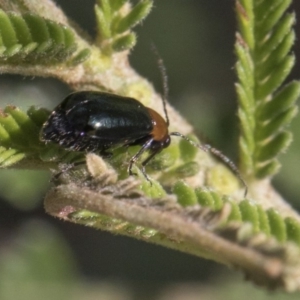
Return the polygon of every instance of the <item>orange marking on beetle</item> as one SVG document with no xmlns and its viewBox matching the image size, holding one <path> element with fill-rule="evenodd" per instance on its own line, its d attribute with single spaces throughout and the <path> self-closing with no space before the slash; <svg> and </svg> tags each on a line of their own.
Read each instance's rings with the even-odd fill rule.
<svg viewBox="0 0 300 300">
<path fill-rule="evenodd" d="M 151 132 L 152 133 L 150 133 L 154 140 L 158 141 L 162 141 L 166 139 L 169 135 L 168 130 L 168 126 L 166 122 L 162 117 L 160 114 L 159 114 L 154 110 L 148 107 L 147 108 L 148 110 L 152 120 L 153 128 Z"/>
</svg>

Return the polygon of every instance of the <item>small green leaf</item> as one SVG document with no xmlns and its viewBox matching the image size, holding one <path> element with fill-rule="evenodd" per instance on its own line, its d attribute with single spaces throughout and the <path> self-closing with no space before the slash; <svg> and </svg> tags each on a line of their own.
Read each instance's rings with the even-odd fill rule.
<svg viewBox="0 0 300 300">
<path fill-rule="evenodd" d="M 233 221 L 242 221 L 242 217 L 240 209 L 238 203 L 237 203 L 234 201 L 227 201 L 229 202 L 231 206 L 231 210 L 230 214 L 228 218 L 228 222 Z"/>
<path fill-rule="evenodd" d="M 103 39 L 107 39 L 111 37 L 111 31 L 110 24 L 110 20 L 107 20 L 103 11 L 100 7 L 96 5 L 95 7 L 95 11 L 96 15 L 97 25 L 99 32 L 100 32 Z"/>
<path fill-rule="evenodd" d="M 37 47 L 36 52 L 38 54 L 45 55 L 45 51 L 46 53 L 53 44 L 54 43 L 50 40 L 48 40 L 42 43 Z"/>
<path fill-rule="evenodd" d="M 101 6 L 101 10 L 103 11 L 105 19 L 109 22 L 111 21 L 111 13 L 112 15 L 111 6 L 111 2 L 114 2 L 110 0 L 98 0 L 99 5 Z"/>
<path fill-rule="evenodd" d="M 250 105 L 250 103 L 254 103 L 254 96 L 253 91 L 252 91 L 248 89 L 246 90 L 240 83 L 236 83 L 235 86 L 238 97 L 240 107 L 241 105 L 241 110 L 243 113 L 244 114 L 249 115 L 253 114 L 253 105 Z"/>
<path fill-rule="evenodd" d="M 280 215 L 277 211 L 273 209 L 269 209 L 267 212 L 268 217 L 270 225 L 271 230 L 271 234 L 275 236 L 277 239 L 277 240 L 282 242 L 286 240 L 287 237 L 286 226 L 284 221 Z"/>
<path fill-rule="evenodd" d="M 235 51 L 239 59 L 239 60 L 236 66 L 238 73 L 239 71 L 241 76 L 243 73 L 246 79 L 247 77 L 247 81 L 245 78 L 244 82 L 248 85 L 250 80 L 253 79 L 253 86 L 254 84 L 253 71 L 254 67 L 253 62 L 250 55 L 249 50 L 250 49 L 246 48 L 238 42 L 236 42 L 235 47 Z"/>
<path fill-rule="evenodd" d="M 124 17 L 121 19 L 116 28 L 116 32 L 118 33 L 122 33 L 137 25 L 140 22 L 149 14 L 151 9 L 153 5 L 153 2 L 149 0 L 143 0 L 138 3 L 138 4 L 134 6 L 130 12 Z"/>
<path fill-rule="evenodd" d="M 6 47 L 10 47 L 18 43 L 18 40 L 14 29 L 12 23 L 11 23 L 9 18 L 5 12 L 0 9 L 0 31 L 2 39 L 3 45 Z"/>
<path fill-rule="evenodd" d="M 69 66 L 75 66 L 80 64 L 87 60 L 90 57 L 91 53 L 90 49 L 86 48 L 80 51 L 73 57 L 72 58 L 68 63 Z"/>
<path fill-rule="evenodd" d="M 294 242 L 298 245 L 300 246 L 300 224 L 294 219 L 290 217 L 287 217 L 285 220 L 286 229 L 287 233 L 287 239 Z"/>
<path fill-rule="evenodd" d="M 280 64 L 276 66 L 276 70 L 272 73 L 266 78 L 264 80 L 257 89 L 257 99 L 262 99 L 266 97 L 277 90 L 278 86 L 280 86 L 284 81 L 290 72 L 295 62 L 295 56 L 291 55 L 285 58 Z"/>
<path fill-rule="evenodd" d="M 65 43 L 65 36 L 63 30 L 61 30 L 61 25 L 58 24 L 54 22 L 49 21 L 47 24 L 47 27 L 49 31 L 49 33 L 51 37 L 57 45 L 64 45 Z"/>
<path fill-rule="evenodd" d="M 205 207 L 209 207 L 213 209 L 214 207 L 215 202 L 213 197 L 211 193 L 208 189 L 202 188 L 196 188 L 195 191 L 195 195 L 196 193 L 197 200 L 200 205 Z"/>
<path fill-rule="evenodd" d="M 39 160 L 39 156 L 45 146 L 39 139 L 39 132 L 42 125 L 45 121 L 49 114 L 49 112 L 44 109 L 36 109 L 32 106 L 26 113 L 13 106 L 8 106 L 3 110 L 1 111 L 0 118 L 0 167 L 6 167 L 14 164 L 27 157 L 30 161 Z"/>
<path fill-rule="evenodd" d="M 254 231 L 257 232 L 259 229 L 259 217 L 256 205 L 255 205 L 251 203 L 247 200 L 243 200 L 239 205 L 243 221 L 244 222 L 250 222 L 253 226 Z"/>
<path fill-rule="evenodd" d="M 298 107 L 294 106 L 274 118 L 270 121 L 264 126 L 260 126 L 260 128 L 257 135 L 257 140 L 259 141 L 263 141 L 270 137 L 274 132 L 278 132 L 291 122 L 291 121 L 296 115 L 298 111 Z"/>
<path fill-rule="evenodd" d="M 38 43 L 34 42 L 33 42 L 29 44 L 28 44 L 24 47 L 23 47 L 21 55 L 23 56 L 27 56 L 32 52 L 36 50 L 38 46 Z"/>
<path fill-rule="evenodd" d="M 10 137 L 7 131 L 3 125 L 1 124 L 1 120 L 0 123 L 0 141 L 1 145 L 7 145 L 8 142 L 9 144 Z M 1 119 L 2 118 L 3 118 L 2 114 L 1 116 L 0 114 L 0 121 Z"/>
<path fill-rule="evenodd" d="M 220 195 L 214 191 L 212 191 L 211 194 L 213 198 L 214 202 L 214 210 L 218 211 L 219 210 L 223 207 L 224 203 L 224 202 Z"/>
<path fill-rule="evenodd" d="M 8 167 L 15 164 L 25 158 L 25 153 L 21 153 L 15 152 L 17 153 L 13 153 L 3 161 L 1 163 L 1 167 L 6 168 L 4 167 Z M 8 151 L 10 151 L 9 149 Z"/>
<path fill-rule="evenodd" d="M 263 79 L 267 77 L 276 67 L 287 56 L 291 49 L 291 47 L 294 43 L 295 39 L 295 33 L 291 30 L 285 37 L 279 45 L 272 51 L 267 54 L 267 57 L 263 57 L 263 66 L 262 68 L 258 68 L 258 71 L 257 78 Z"/>
<path fill-rule="evenodd" d="M 278 6 L 274 9 L 272 9 L 268 0 L 267 1 L 265 0 L 265 2 L 269 4 L 268 9 L 264 11 L 266 12 L 270 12 L 266 14 L 266 16 L 262 19 L 258 19 L 257 25 L 256 27 L 260 29 L 256 31 L 258 36 L 257 37 L 259 42 L 262 40 L 269 30 L 271 30 L 276 24 L 285 23 L 279 18 L 281 18 L 283 14 L 291 4 L 291 0 L 278 1 Z M 288 13 L 285 17 L 290 15 Z"/>
<path fill-rule="evenodd" d="M 136 43 L 136 37 L 135 33 L 129 33 L 114 40 L 112 44 L 112 47 L 114 51 L 118 52 L 127 50 L 133 48 Z"/>
<path fill-rule="evenodd" d="M 0 123 L 5 130 L 6 130 L 10 137 L 10 140 L 15 144 L 23 144 L 23 143 L 27 144 L 26 138 L 20 130 L 19 126 L 15 120 L 11 115 L 7 114 L 2 114 L 4 115 L 0 116 Z M 10 147 L 11 145 L 2 143 L 2 145 Z"/>
<path fill-rule="evenodd" d="M 249 175 L 249 170 L 253 170 L 253 164 L 252 155 L 253 151 L 251 147 L 247 144 L 247 142 L 244 137 L 245 136 L 241 136 L 239 140 L 239 145 L 241 154 L 240 155 L 241 167 L 244 173 L 247 173 L 245 174 Z"/>
<path fill-rule="evenodd" d="M 50 37 L 49 31 L 46 24 L 43 19 L 36 15 L 30 14 L 25 14 L 23 17 L 28 26 L 30 31 L 33 38 L 33 40 L 37 40 L 43 42 L 48 41 Z"/>
<path fill-rule="evenodd" d="M 260 231 L 264 232 L 266 235 L 270 236 L 271 231 L 270 229 L 270 225 L 268 217 L 266 213 L 260 205 L 257 205 L 257 209 L 259 224 Z"/>
<path fill-rule="evenodd" d="M 86 210 L 78 210 L 74 212 L 73 212 L 68 215 L 69 218 L 74 220 L 77 222 L 93 222 L 97 221 L 102 217 L 100 214 Z M 103 217 L 102 221 L 104 221 L 103 219 L 108 217 Z"/>
<path fill-rule="evenodd" d="M 0 147 L 0 166 L 1 168 L 10 166 L 11 165 L 19 161 L 25 157 L 25 154 L 23 153 L 17 153 L 19 152 L 15 149 L 9 148 L 11 149 L 7 149 L 3 147 Z"/>
<path fill-rule="evenodd" d="M 181 159 L 185 162 L 187 162 L 191 161 L 195 159 L 197 152 L 198 154 L 199 149 L 187 141 L 183 139 L 181 139 L 179 143 L 180 155 Z M 199 140 L 193 136 L 188 136 L 189 139 L 198 144 L 199 142 Z"/>
<path fill-rule="evenodd" d="M 258 163 L 256 166 L 255 171 L 256 169 L 256 174 L 257 178 L 262 179 L 274 174 L 276 174 L 280 168 L 280 164 L 276 161 L 270 161 L 272 162 L 263 163 L 262 165 Z"/>
<path fill-rule="evenodd" d="M 7 106 L 4 111 L 6 113 L 14 118 L 18 124 L 18 125 L 24 134 L 26 133 L 26 137 L 27 141 L 31 144 L 31 143 L 35 144 L 39 143 L 38 137 L 39 135 L 40 128 L 35 125 L 31 120 L 26 113 L 15 107 L 11 106 Z"/>
<path fill-rule="evenodd" d="M 177 195 L 177 199 L 179 203 L 183 206 L 187 206 L 194 205 L 198 203 L 197 197 L 193 189 L 186 184 L 186 183 L 182 181 L 178 181 L 174 186 L 173 189 L 173 193 Z"/>
<path fill-rule="evenodd" d="M 75 51 L 76 47 L 75 42 L 75 37 L 73 33 L 68 27 L 65 26 L 61 27 L 61 28 L 64 35 L 65 44 L 66 50 L 67 48 L 69 52 L 71 52 Z"/>
<path fill-rule="evenodd" d="M 95 9 L 98 31 L 97 42 L 102 51 L 103 55 L 110 56 L 115 52 L 124 51 L 133 48 L 136 43 L 136 37 L 135 33 L 131 31 L 132 28 L 144 19 L 149 12 L 153 4 L 153 0 L 143 0 L 133 7 L 128 0 L 118 0 L 114 1 L 110 0 L 98 0 Z M 123 5 L 127 2 L 128 5 L 123 9 Z"/>
<path fill-rule="evenodd" d="M 273 158 L 278 155 L 278 153 L 282 152 L 290 143 L 292 140 L 292 134 L 289 132 L 284 131 L 278 134 L 267 143 L 264 143 L 264 146 L 260 148 L 256 155 L 256 158 L 258 162 L 266 161 Z"/>
<path fill-rule="evenodd" d="M 300 84 L 298 81 L 294 81 L 286 85 L 276 94 L 274 96 L 272 100 L 267 102 L 262 108 L 258 116 L 261 121 L 264 121 L 275 117 L 279 114 L 285 111 L 296 102 L 300 95 Z"/>
<path fill-rule="evenodd" d="M 24 45 L 30 44 L 32 42 L 32 38 L 29 27 L 28 28 L 27 24 L 24 19 L 20 16 L 12 14 L 11 16 L 10 14 L 10 20 L 13 25 L 14 26 L 16 35 L 19 42 Z"/>
<path fill-rule="evenodd" d="M 250 75 L 252 74 L 248 74 L 249 72 L 249 70 L 245 68 L 239 63 L 237 63 L 236 66 L 236 71 L 238 75 L 239 81 L 241 85 L 242 86 L 244 87 L 246 92 L 250 99 L 251 99 L 251 93 L 252 91 L 250 87 L 253 87 L 250 82 L 252 77 L 254 77 Z"/>
<path fill-rule="evenodd" d="M 42 124 L 46 121 L 50 114 L 50 111 L 44 108 L 37 108 L 33 106 L 32 106 L 28 109 L 27 114 L 34 123 L 41 128 Z"/>
<path fill-rule="evenodd" d="M 8 58 L 13 56 L 19 52 L 22 48 L 22 45 L 20 44 L 15 44 L 15 45 L 11 47 L 6 49 L 6 51 L 2 54 Z"/>
<path fill-rule="evenodd" d="M 241 125 L 241 129 L 243 133 L 243 139 L 244 139 L 248 149 L 252 151 L 255 147 L 253 133 L 253 122 L 252 118 L 253 116 L 246 114 L 245 110 L 239 109 L 238 113 L 240 118 Z"/>
<path fill-rule="evenodd" d="M 253 2 L 251 1 L 242 1 L 244 0 L 237 2 L 236 9 L 237 7 L 237 16 L 242 37 L 244 44 L 250 48 L 248 49 L 253 49 L 254 43 L 253 21 Z"/>
<path fill-rule="evenodd" d="M 267 40 L 263 42 L 257 54 L 257 59 L 259 62 L 270 55 L 277 47 L 282 41 L 286 35 L 288 35 L 295 21 L 295 16 L 293 15 L 288 14 L 283 17 L 283 18 L 273 30 L 272 33 Z"/>
<path fill-rule="evenodd" d="M 258 24 L 260 24 L 259 21 L 262 20 L 263 20 L 268 17 L 269 13 L 270 15 L 282 1 L 280 0 L 273 0 L 272 2 L 268 1 L 255 1 L 254 3 L 254 7 L 255 17 L 257 18 L 258 22 Z"/>
<path fill-rule="evenodd" d="M 157 181 L 151 178 L 149 179 L 152 181 L 148 181 L 145 177 L 143 173 L 141 171 L 137 166 L 134 166 L 133 171 L 135 173 L 136 173 L 141 182 L 140 189 L 149 197 L 158 199 L 163 197 L 167 194 L 166 193 L 160 182 Z M 126 170 L 126 172 L 126 178 L 128 175 Z"/>
<path fill-rule="evenodd" d="M 149 164 L 150 167 L 156 170 L 164 170 L 167 168 L 173 167 L 176 163 L 179 157 L 179 150 L 177 145 L 173 144 L 170 145 L 170 146 L 160 153 L 153 158 Z"/>
</svg>

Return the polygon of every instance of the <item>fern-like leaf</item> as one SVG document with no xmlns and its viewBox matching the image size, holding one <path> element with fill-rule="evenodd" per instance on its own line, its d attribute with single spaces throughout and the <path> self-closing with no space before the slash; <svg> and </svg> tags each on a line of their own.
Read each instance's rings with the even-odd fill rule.
<svg viewBox="0 0 300 300">
<path fill-rule="evenodd" d="M 239 116 L 241 124 L 240 153 L 243 172 L 250 177 L 262 178 L 275 174 L 280 166 L 276 157 L 288 147 L 292 139 L 292 135 L 286 128 L 297 113 L 297 109 L 294 105 L 300 94 L 300 83 L 295 81 L 282 86 L 294 65 L 295 58 L 290 52 L 295 39 L 295 35 L 292 28 L 295 22 L 295 14 L 286 12 L 291 0 L 239 0 L 236 5 L 240 31 L 237 35 L 236 52 L 238 59 L 236 66 L 239 81 L 236 86 L 240 106 L 239 111 Z"/>
<path fill-rule="evenodd" d="M 3 63 L 13 63 L 24 64 L 28 63 L 47 64 L 52 64 L 59 63 L 68 59 L 74 54 L 77 48 L 75 37 L 72 31 L 66 26 L 33 14 L 28 13 L 21 15 L 15 13 L 0 11 L 0 61 Z"/>
<path fill-rule="evenodd" d="M 179 203 L 184 206 L 199 204 L 203 207 L 207 207 L 215 211 L 220 211 L 227 202 L 231 207 L 231 212 L 226 219 L 223 219 L 222 223 L 222 227 L 230 226 L 231 222 L 238 222 L 243 223 L 248 222 L 252 224 L 253 230 L 253 234 L 262 233 L 266 234 L 269 237 L 274 237 L 280 242 L 291 241 L 295 242 L 300 247 L 300 225 L 299 221 L 291 217 L 282 217 L 276 210 L 272 208 L 266 210 L 265 211 L 261 205 L 257 205 L 246 199 L 238 203 L 225 196 L 221 197 L 218 193 L 205 188 L 201 188 L 193 189 L 183 182 L 180 181 L 175 184 L 173 191 L 177 196 Z"/>
<path fill-rule="evenodd" d="M 134 6 L 131 6 L 130 1 L 126 0 L 98 0 L 95 9 L 98 31 L 98 42 L 104 53 L 109 55 L 114 51 L 124 51 L 133 48 L 136 42 L 136 36 L 131 29 L 141 22 L 149 13 L 153 5 L 152 0 L 143 0 Z"/>
<path fill-rule="evenodd" d="M 38 114 L 41 119 L 45 114 L 45 110 L 40 110 L 38 111 L 31 108 L 27 114 L 13 106 L 8 106 L 3 110 L 1 111 L 0 118 L 0 167 L 6 167 L 12 165 L 29 156 L 34 156 L 34 154 L 40 146 L 39 137 L 39 128 L 38 119 L 34 120 L 29 117 L 30 113 L 34 115 Z"/>
<path fill-rule="evenodd" d="M 42 125 L 49 116 L 49 111 L 32 107 L 26 112 L 24 112 L 18 108 L 13 106 L 7 106 L 5 109 L 0 111 L 0 168 L 8 167 L 20 162 L 24 164 L 29 168 L 37 168 L 41 165 L 46 168 L 47 166 L 46 162 L 58 162 L 62 161 L 69 162 L 81 157 L 81 153 L 70 153 L 54 145 L 46 145 L 39 140 L 39 133 Z"/>
</svg>

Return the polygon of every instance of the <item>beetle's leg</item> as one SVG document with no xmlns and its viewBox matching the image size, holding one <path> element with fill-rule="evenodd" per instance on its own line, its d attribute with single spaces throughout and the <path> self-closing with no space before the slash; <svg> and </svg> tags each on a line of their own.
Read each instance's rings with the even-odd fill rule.
<svg viewBox="0 0 300 300">
<path fill-rule="evenodd" d="M 151 159 L 155 157 L 159 152 L 161 152 L 162 149 L 157 149 L 153 151 L 142 163 L 142 168 L 141 170 L 144 176 L 147 180 L 148 181 L 151 183 L 151 181 L 149 177 L 146 172 L 145 168 L 148 163 L 149 163 Z"/>
<path fill-rule="evenodd" d="M 130 159 L 128 167 L 128 171 L 129 175 L 138 175 L 134 173 L 132 171 L 133 164 L 137 163 L 136 162 L 143 153 L 150 148 L 153 141 L 153 140 L 151 137 L 149 140 L 145 142 L 137 153 Z M 147 180 L 149 180 L 147 176 L 145 176 Z M 144 172 L 143 173 L 144 175 Z"/>
</svg>

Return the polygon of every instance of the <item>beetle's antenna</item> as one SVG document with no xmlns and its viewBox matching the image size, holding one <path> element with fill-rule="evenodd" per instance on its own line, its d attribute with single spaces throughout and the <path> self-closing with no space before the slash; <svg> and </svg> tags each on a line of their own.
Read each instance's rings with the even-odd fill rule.
<svg viewBox="0 0 300 300">
<path fill-rule="evenodd" d="M 234 162 L 226 156 L 219 150 L 215 148 L 208 144 L 201 145 L 196 143 L 184 135 L 178 132 L 173 132 L 169 135 L 178 136 L 189 142 L 189 143 L 203 151 L 212 153 L 215 156 L 223 161 L 233 172 L 241 182 L 245 188 L 244 196 L 245 198 L 248 192 L 248 187 L 246 183 Z"/>
<path fill-rule="evenodd" d="M 168 127 L 169 125 L 169 119 L 167 110 L 166 105 L 166 103 L 168 99 L 169 90 L 168 85 L 168 79 L 165 66 L 163 60 L 160 55 L 154 43 L 151 43 L 151 49 L 155 55 L 157 59 L 158 66 L 160 73 L 163 86 L 163 95 L 162 99 L 163 103 L 163 108 L 167 125 Z"/>
</svg>

